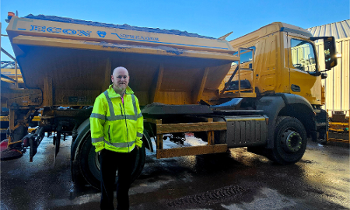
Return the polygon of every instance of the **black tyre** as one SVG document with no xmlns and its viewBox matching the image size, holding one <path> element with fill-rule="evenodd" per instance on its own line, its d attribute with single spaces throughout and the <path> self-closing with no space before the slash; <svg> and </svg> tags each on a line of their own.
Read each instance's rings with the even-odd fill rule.
<svg viewBox="0 0 350 210">
<path fill-rule="evenodd" d="M 86 181 L 94 187 L 100 190 L 100 170 L 99 155 L 95 152 L 95 148 L 92 146 L 90 137 L 82 141 L 81 147 L 75 152 L 78 152 L 74 165 L 79 166 L 80 174 L 84 177 Z M 132 182 L 140 175 L 143 169 L 145 162 L 145 157 L 146 155 L 144 146 L 139 149 L 136 159 L 135 166 L 132 173 Z M 118 177 L 116 177 L 117 182 Z M 78 181 L 79 184 L 79 180 Z"/>
<path fill-rule="evenodd" d="M 276 124 L 274 139 L 274 147 L 271 151 L 269 158 L 274 161 L 282 165 L 293 164 L 297 162 L 301 159 L 305 152 L 307 143 L 307 135 L 304 127 L 302 123 L 296 118 L 287 116 L 278 117 Z"/>
</svg>

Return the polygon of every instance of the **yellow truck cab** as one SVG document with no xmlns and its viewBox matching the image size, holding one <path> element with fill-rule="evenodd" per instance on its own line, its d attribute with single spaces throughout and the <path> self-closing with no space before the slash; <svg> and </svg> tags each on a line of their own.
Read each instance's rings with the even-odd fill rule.
<svg viewBox="0 0 350 210">
<path fill-rule="evenodd" d="M 309 31 L 295 26 L 279 22 L 274 22 L 242 37 L 235 39 L 229 42 L 235 50 L 242 48 L 254 49 L 254 77 L 257 89 L 262 96 L 271 93 L 291 93 L 299 95 L 305 98 L 313 105 L 321 105 L 321 78 L 318 74 L 321 70 L 317 61 L 317 56 L 314 43 L 310 40 L 311 34 Z M 241 57 L 241 63 L 253 63 L 252 50 Z M 241 70 L 241 79 L 246 79 L 253 83 L 253 76 L 250 71 Z M 238 79 L 237 75 L 234 79 Z"/>
<path fill-rule="evenodd" d="M 271 131 L 275 128 L 275 124 L 279 115 L 284 116 L 292 116 L 300 120 L 306 128 L 307 134 L 316 140 L 317 136 L 321 141 L 325 140 L 325 136 L 327 129 L 327 113 L 320 107 L 325 103 L 322 99 L 322 88 L 321 79 L 328 77 L 324 72 L 334 67 L 337 63 L 335 56 L 334 37 L 312 37 L 310 32 L 299 27 L 284 23 L 278 22 L 274 22 L 246 35 L 233 40 L 229 42 L 236 51 L 240 58 L 240 62 L 234 62 L 229 72 L 221 84 L 221 96 L 226 97 L 230 96 L 246 98 L 255 98 L 254 102 L 256 106 L 263 110 L 269 117 Z M 326 70 L 320 68 L 315 46 L 313 41 L 317 39 L 323 39 L 327 46 L 325 49 L 325 56 L 320 59 L 326 62 Z M 261 106 L 261 102 L 266 103 L 265 98 L 269 103 Z M 270 132 L 270 138 L 273 138 L 273 132 Z M 277 102 L 281 97 L 284 102 Z M 234 75 L 235 70 L 238 72 Z M 253 109 L 255 105 L 251 105 Z"/>
</svg>

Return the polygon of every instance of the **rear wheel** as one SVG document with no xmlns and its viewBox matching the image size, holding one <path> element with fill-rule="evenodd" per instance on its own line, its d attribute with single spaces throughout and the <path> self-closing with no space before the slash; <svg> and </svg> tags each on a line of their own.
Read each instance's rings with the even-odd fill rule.
<svg viewBox="0 0 350 210">
<path fill-rule="evenodd" d="M 279 117 L 278 116 L 277 120 L 274 138 L 274 148 L 270 152 L 269 158 L 278 163 L 284 165 L 289 164 L 293 164 L 300 160 L 304 154 L 306 149 L 307 141 L 307 137 L 305 129 L 302 123 L 296 118 L 287 116 Z"/>
<path fill-rule="evenodd" d="M 80 174 L 84 177 L 86 181 L 94 187 L 98 189 L 100 188 L 100 168 L 99 155 L 95 151 L 95 147 L 92 145 L 90 136 L 87 139 L 83 140 L 82 144 L 80 148 L 75 151 L 78 153 L 74 161 L 73 165 L 78 166 Z M 132 182 L 140 175 L 144 166 L 146 153 L 145 152 L 145 146 L 139 149 L 137 155 L 135 165 L 132 174 Z M 75 179 L 78 184 L 79 180 Z M 117 182 L 118 177 L 116 177 Z"/>
</svg>

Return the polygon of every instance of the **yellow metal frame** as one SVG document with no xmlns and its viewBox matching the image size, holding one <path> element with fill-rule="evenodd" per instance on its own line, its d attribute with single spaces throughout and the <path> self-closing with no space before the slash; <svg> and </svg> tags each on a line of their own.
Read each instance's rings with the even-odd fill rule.
<svg viewBox="0 0 350 210">
<path fill-rule="evenodd" d="M 328 141 L 339 142 L 350 143 L 350 117 L 349 115 L 348 122 L 329 122 L 329 128 L 327 132 L 327 143 Z M 329 138 L 329 131 L 336 132 L 344 132 L 344 128 L 345 129 L 348 128 L 348 135 L 349 139 L 348 140 L 344 139 L 333 138 Z M 350 113 L 350 110 L 347 111 Z"/>
<path fill-rule="evenodd" d="M 0 116 L 0 121 L 9 121 L 9 116 Z"/>
<path fill-rule="evenodd" d="M 0 79 L 3 81 L 10 83 L 14 83 L 16 88 L 18 88 L 18 83 L 23 83 L 23 78 L 21 77 L 20 81 L 19 79 L 18 70 L 17 68 L 18 64 L 16 59 L 10 54 L 5 50 L 2 48 L 1 47 L 1 52 L 2 52 L 12 59 L 15 62 L 15 66 L 14 73 L 15 71 L 14 78 L 9 75 L 8 76 L 13 79 L 14 79 L 14 82 L 10 80 L 2 78 Z M 3 74 L 3 69 L 1 69 L 1 74 Z M 4 74 L 5 76 L 7 75 L 5 74 Z M 12 73 L 11 71 L 10 74 Z M 20 74 L 21 76 L 21 73 Z"/>
<path fill-rule="evenodd" d="M 23 80 L 22 75 L 19 68 L 18 70 L 17 68 L 17 72 L 16 69 L 12 69 L 2 68 L 1 70 L 1 74 L 6 76 L 14 80 L 10 80 L 2 77 L 1 80 L 5 82 L 12 83 L 16 83 L 17 80 L 17 83 L 23 83 Z"/>
<path fill-rule="evenodd" d="M 32 120 L 33 121 L 40 122 L 41 120 L 41 116 L 34 116 Z"/>
<path fill-rule="evenodd" d="M 226 152 L 228 148 L 226 144 L 214 144 L 214 131 L 222 131 L 227 130 L 226 122 L 213 122 L 213 118 L 208 118 L 207 122 L 187 123 L 163 124 L 161 119 L 147 119 L 145 121 L 156 125 L 156 139 L 157 149 L 156 151 L 157 155 L 157 159 L 164 158 L 176 157 L 185 156 L 216 153 L 221 153 Z M 167 149 L 163 149 L 163 134 L 170 133 L 200 132 L 204 132 L 202 131 L 207 132 L 208 138 L 208 144 L 203 146 L 196 146 L 177 148 Z"/>
</svg>

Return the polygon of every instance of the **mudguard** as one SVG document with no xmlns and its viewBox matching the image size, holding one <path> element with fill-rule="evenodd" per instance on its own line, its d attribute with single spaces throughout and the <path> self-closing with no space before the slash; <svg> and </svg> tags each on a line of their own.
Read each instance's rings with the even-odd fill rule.
<svg viewBox="0 0 350 210">
<path fill-rule="evenodd" d="M 309 114 L 305 117 L 313 116 L 313 110 L 312 106 L 306 99 L 301 96 L 293 94 L 281 93 L 271 96 L 265 96 L 260 99 L 257 103 L 257 110 L 263 110 L 263 114 L 267 115 L 269 118 L 268 130 L 267 143 L 267 148 L 272 149 L 274 146 L 274 132 L 276 124 L 276 120 L 279 115 L 283 109 L 289 106 L 292 107 L 296 105 L 300 105 L 304 107 L 303 111 Z M 315 132 L 316 126 L 314 119 L 309 120 L 303 119 L 305 120 L 301 120 L 305 127 L 310 129 Z"/>
<path fill-rule="evenodd" d="M 83 123 L 81 123 L 77 130 L 78 135 L 74 142 L 72 142 L 71 151 L 71 161 L 75 160 L 76 150 L 82 141 L 86 136 L 90 134 L 90 122 L 88 117 Z"/>
<path fill-rule="evenodd" d="M 142 140 L 144 145 L 144 147 L 148 149 L 152 152 L 154 151 L 152 145 L 151 138 L 145 128 L 143 132 L 143 136 Z"/>
</svg>

